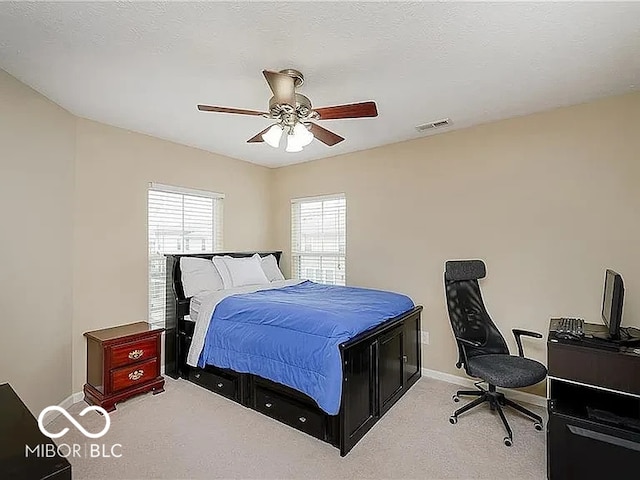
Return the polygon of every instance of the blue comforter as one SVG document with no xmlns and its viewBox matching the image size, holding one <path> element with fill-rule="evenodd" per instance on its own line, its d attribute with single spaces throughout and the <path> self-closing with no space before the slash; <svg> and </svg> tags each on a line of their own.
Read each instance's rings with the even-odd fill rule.
<svg viewBox="0 0 640 480">
<path fill-rule="evenodd" d="M 206 364 L 257 375 L 291 387 L 308 395 L 315 400 L 321 409 L 331 415 L 339 414 L 342 380 L 342 369 L 339 345 L 360 333 L 413 308 L 413 301 L 404 295 L 383 291 L 361 288 L 325 285 L 306 281 L 301 284 L 246 294 L 233 295 L 222 300 L 214 310 L 198 365 L 202 367 Z"/>
</svg>

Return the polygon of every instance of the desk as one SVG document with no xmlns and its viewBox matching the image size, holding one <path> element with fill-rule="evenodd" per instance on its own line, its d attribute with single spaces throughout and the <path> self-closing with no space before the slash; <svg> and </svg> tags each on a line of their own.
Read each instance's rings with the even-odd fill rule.
<svg viewBox="0 0 640 480">
<path fill-rule="evenodd" d="M 550 329 L 548 339 L 548 407 L 549 419 L 547 425 L 547 470 L 549 480 L 568 479 L 634 478 L 640 471 L 640 430 L 627 424 L 640 420 L 640 354 L 634 352 L 634 347 L 619 347 L 611 344 L 561 339 Z M 616 424 L 599 420 L 593 415 L 594 410 L 609 413 L 629 420 Z M 585 323 L 585 334 L 604 333 L 606 326 Z"/>
<path fill-rule="evenodd" d="M 0 478 L 7 479 L 19 479 L 32 480 L 41 479 L 54 480 L 71 479 L 71 466 L 66 459 L 56 454 L 50 457 L 40 456 L 26 456 L 26 444 L 35 449 L 36 445 L 53 444 L 52 440 L 41 433 L 36 420 L 9 384 L 1 384 L 0 389 Z"/>
</svg>

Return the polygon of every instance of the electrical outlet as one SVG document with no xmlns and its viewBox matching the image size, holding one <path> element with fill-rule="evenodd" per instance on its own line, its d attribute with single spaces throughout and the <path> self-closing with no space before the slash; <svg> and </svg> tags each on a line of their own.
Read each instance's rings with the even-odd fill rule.
<svg viewBox="0 0 640 480">
<path fill-rule="evenodd" d="M 425 331 L 421 331 L 421 343 L 424 344 L 429 345 L 429 332 Z"/>
</svg>

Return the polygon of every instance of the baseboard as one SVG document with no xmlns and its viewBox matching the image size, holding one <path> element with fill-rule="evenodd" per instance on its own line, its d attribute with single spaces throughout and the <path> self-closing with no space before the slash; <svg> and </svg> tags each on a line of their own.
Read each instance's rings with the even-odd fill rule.
<svg viewBox="0 0 640 480">
<path fill-rule="evenodd" d="M 79 401 L 83 400 L 83 392 L 76 392 L 68 397 L 57 405 L 64 409 L 68 408 Z M 47 425 L 57 418 L 61 413 L 56 411 L 49 411 L 44 415 L 43 420 L 43 424 Z"/>
<path fill-rule="evenodd" d="M 422 371 L 422 376 L 462 386 L 472 386 L 478 381 L 470 378 L 467 378 L 434 370 L 423 368 Z M 508 393 L 508 397 L 515 401 L 518 401 L 542 407 L 547 407 L 547 398 L 517 390 L 500 388 L 500 390 Z"/>
</svg>

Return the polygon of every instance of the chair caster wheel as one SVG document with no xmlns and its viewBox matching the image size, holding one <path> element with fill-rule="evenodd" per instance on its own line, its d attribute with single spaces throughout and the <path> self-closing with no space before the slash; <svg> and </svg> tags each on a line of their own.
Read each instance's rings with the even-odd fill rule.
<svg viewBox="0 0 640 480">
<path fill-rule="evenodd" d="M 505 446 L 510 447 L 512 446 L 512 442 L 511 438 L 507 437 L 504 437 L 503 441 Z"/>
<path fill-rule="evenodd" d="M 455 425 L 457 422 L 457 417 L 455 416 L 451 416 L 449 419 L 449 421 L 450 423 Z"/>
<path fill-rule="evenodd" d="M 534 428 L 538 431 L 542 431 L 543 429 L 543 427 L 541 423 L 537 422 L 534 423 Z"/>
<path fill-rule="evenodd" d="M 457 394 L 455 394 L 452 396 L 452 400 L 457 403 L 461 400 L 460 399 Z"/>
</svg>

